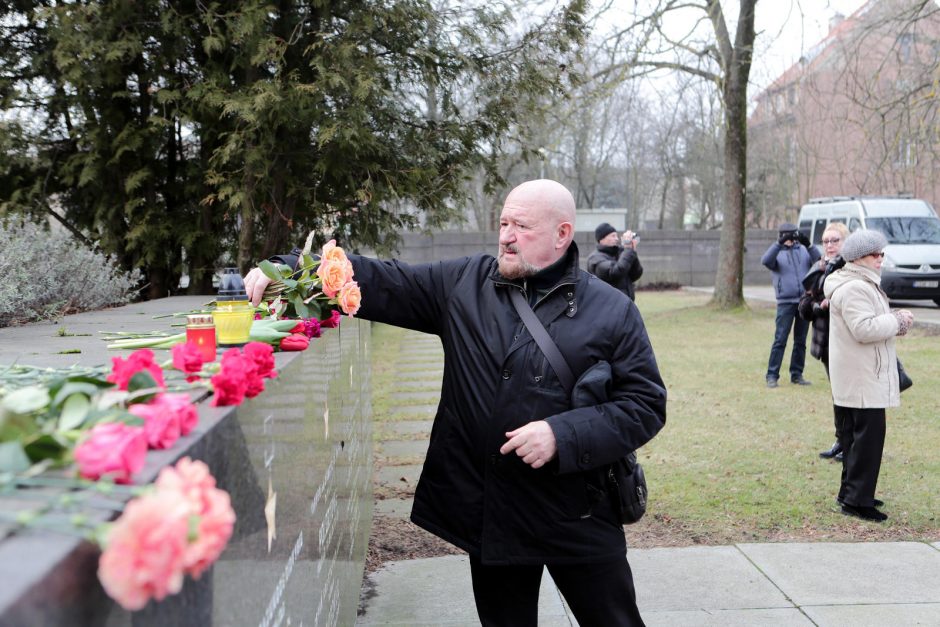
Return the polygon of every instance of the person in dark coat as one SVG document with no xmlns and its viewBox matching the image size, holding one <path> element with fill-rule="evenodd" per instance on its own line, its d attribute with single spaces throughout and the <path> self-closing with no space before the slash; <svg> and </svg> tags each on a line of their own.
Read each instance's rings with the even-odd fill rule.
<svg viewBox="0 0 940 627">
<path fill-rule="evenodd" d="M 596 227 L 595 232 L 597 247 L 588 257 L 586 266 L 588 272 L 595 275 L 625 293 L 631 300 L 635 300 L 635 292 L 634 283 L 640 279 L 643 273 L 643 269 L 636 250 L 638 239 L 632 231 L 625 231 L 621 237 L 613 226 L 608 223 L 602 223 Z"/>
<path fill-rule="evenodd" d="M 617 502 L 605 479 L 609 465 L 648 442 L 665 425 L 666 393 L 643 322 L 633 302 L 608 284 L 579 269 L 577 246 L 573 242 L 575 207 L 571 193 L 555 181 L 539 180 L 520 184 L 507 196 L 500 219 L 498 258 L 485 254 L 418 265 L 349 256 L 363 295 L 358 317 L 438 335 L 443 343 L 445 362 L 441 396 L 411 514 L 412 522 L 469 553 L 476 609 L 483 625 L 536 625 L 539 582 L 546 566 L 581 625 L 641 625 Z M 608 361 L 613 375 L 607 403 L 576 408 L 511 303 L 510 291 L 520 289 L 577 376 L 599 361 Z M 269 280 L 256 268 L 245 279 L 252 301 L 258 303 Z"/>
<path fill-rule="evenodd" d="M 774 338 L 766 372 L 766 383 L 768 388 L 776 388 L 791 327 L 793 332 L 793 345 L 789 367 L 791 383 L 801 385 L 811 384 L 802 376 L 805 364 L 806 340 L 809 324 L 798 316 L 798 303 L 804 291 L 802 280 L 814 263 L 821 258 L 821 254 L 798 229 L 795 224 L 785 223 L 778 228 L 778 240 L 771 245 L 762 257 L 761 263 L 771 271 L 777 304 Z"/>
<path fill-rule="evenodd" d="M 840 255 L 842 246 L 849 233 L 845 224 L 834 222 L 828 225 L 822 235 L 821 243 L 824 249 L 824 256 L 802 280 L 806 291 L 799 301 L 798 311 L 801 318 L 812 324 L 812 334 L 810 344 L 810 354 L 822 362 L 828 377 L 829 373 L 829 302 L 823 291 L 824 280 L 833 272 L 843 267 L 845 262 Z M 831 458 L 841 462 L 843 458 L 842 448 L 840 443 L 842 427 L 844 420 L 840 406 L 833 405 L 835 436 L 835 443 L 827 450 L 819 453 L 820 457 L 827 459 Z"/>
</svg>

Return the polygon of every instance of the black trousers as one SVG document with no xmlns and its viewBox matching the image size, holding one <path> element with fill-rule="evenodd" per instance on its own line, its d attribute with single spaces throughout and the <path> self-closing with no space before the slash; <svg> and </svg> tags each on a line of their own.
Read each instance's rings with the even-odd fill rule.
<svg viewBox="0 0 940 627">
<path fill-rule="evenodd" d="M 644 625 L 636 604 L 636 597 L 631 570 L 625 555 L 616 561 L 595 564 L 549 565 L 548 570 L 581 627 L 640 627 Z M 543 569 L 543 565 L 482 565 L 478 559 L 471 557 L 470 561 L 474 595 L 481 624 L 485 627 L 538 627 L 538 596 Z"/>
<path fill-rule="evenodd" d="M 843 450 L 843 465 L 839 498 L 846 504 L 863 507 L 872 507 L 881 465 L 886 432 L 885 408 L 855 408 L 839 407 L 844 417 L 844 423 L 840 440 Z"/>
</svg>

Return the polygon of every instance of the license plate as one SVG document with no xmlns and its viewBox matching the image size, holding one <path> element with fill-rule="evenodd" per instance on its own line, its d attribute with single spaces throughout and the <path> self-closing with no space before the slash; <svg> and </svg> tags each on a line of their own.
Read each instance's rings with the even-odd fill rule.
<svg viewBox="0 0 940 627">
<path fill-rule="evenodd" d="M 921 280 L 912 282 L 913 288 L 936 288 L 940 285 L 940 281 L 934 280 Z"/>
</svg>

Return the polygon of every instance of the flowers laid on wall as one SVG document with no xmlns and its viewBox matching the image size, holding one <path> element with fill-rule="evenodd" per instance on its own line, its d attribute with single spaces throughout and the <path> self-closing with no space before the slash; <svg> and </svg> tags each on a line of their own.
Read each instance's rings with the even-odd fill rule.
<svg viewBox="0 0 940 627">
<path fill-rule="evenodd" d="M 167 467 L 161 470 L 152 490 L 128 503 L 123 513 L 106 532 L 98 573 L 99 579 L 107 593 L 125 609 L 140 610 L 151 599 L 160 600 L 181 590 L 185 574 L 197 579 L 220 556 L 233 532 L 236 517 L 228 494 L 216 487 L 216 482 L 205 463 L 184 457 L 173 467 Z"/>
<path fill-rule="evenodd" d="M 36 485 L 65 489 L 69 498 L 6 518 L 14 524 L 39 524 L 44 514 L 58 507 L 78 507 L 84 494 L 96 491 L 106 495 L 135 495 L 129 502 L 113 499 L 107 509 L 123 512 L 103 530 L 95 527 L 89 538 L 102 547 L 98 576 L 106 592 L 123 607 L 133 611 L 180 591 L 186 576 L 199 578 L 220 556 L 233 532 L 236 517 L 228 494 L 219 488 L 205 463 L 184 458 L 171 467 L 163 468 L 152 486 L 134 486 L 135 475 L 143 469 L 149 449 L 170 449 L 196 428 L 200 417 L 192 399 L 211 393 L 211 406 L 235 406 L 263 392 L 267 381 L 276 377 L 274 351 L 306 350 L 311 339 L 321 337 L 322 329 L 338 327 L 341 313 L 353 316 L 359 309 L 362 296 L 345 251 L 330 240 L 315 260 L 309 253 L 309 239 L 298 270 L 263 262 L 261 268 L 274 281 L 251 331 L 251 341 L 241 348 L 230 348 L 213 362 L 181 333 L 109 333 L 112 349 L 137 349 L 126 357 L 114 357 L 110 368 L 53 371 L 20 366 L 0 368 L 0 490 L 30 489 Z M 88 519 L 80 513 L 70 518 L 77 531 L 89 531 Z M 56 468 L 74 472 L 75 478 L 47 477 L 45 471 Z M 169 349 L 171 357 L 161 364 L 151 349 Z"/>
<path fill-rule="evenodd" d="M 165 373 L 149 349 L 137 350 L 125 358 L 113 357 L 111 372 L 96 370 L 58 376 L 17 388 L 0 386 L 0 487 L 16 485 L 20 477 L 31 477 L 52 466 L 74 465 L 78 480 L 57 479 L 59 487 L 88 489 L 87 480 L 132 485 L 134 477 L 144 466 L 148 449 L 169 449 L 197 427 L 199 416 L 191 392 L 214 388 L 213 405 L 236 405 L 264 390 L 264 380 L 277 377 L 272 345 L 253 341 L 241 349 L 233 348 L 223 354 L 219 364 L 205 364 L 190 344 L 177 346 Z M 218 488 L 205 463 L 184 458 L 174 466 L 162 469 L 154 485 L 126 504 L 121 515 L 103 531 L 97 528 L 92 537 L 103 548 L 98 575 L 107 593 L 126 609 L 138 610 L 151 599 L 160 600 L 179 591 L 187 574 L 197 579 L 221 554 L 234 529 L 235 515 L 228 494 Z M 32 514 L 13 518 L 22 524 L 37 517 Z"/>
</svg>

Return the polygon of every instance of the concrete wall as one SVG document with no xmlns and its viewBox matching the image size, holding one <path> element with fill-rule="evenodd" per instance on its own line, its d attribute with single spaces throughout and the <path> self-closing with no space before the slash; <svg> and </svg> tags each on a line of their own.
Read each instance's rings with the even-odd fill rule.
<svg viewBox="0 0 940 627">
<path fill-rule="evenodd" d="M 645 273 L 640 283 L 670 282 L 688 286 L 713 286 L 717 266 L 720 231 L 663 230 L 642 232 L 638 250 Z M 406 233 L 396 256 L 406 262 L 419 263 L 485 252 L 495 254 L 498 238 L 497 233 L 475 232 L 444 232 L 431 235 Z M 744 265 L 744 283 L 752 285 L 769 284 L 770 272 L 760 264 L 760 258 L 776 237 L 776 231 L 751 229 L 746 232 L 746 251 Z M 597 246 L 592 232 L 577 232 L 575 240 L 581 252 L 582 268 L 588 255 Z"/>
</svg>

